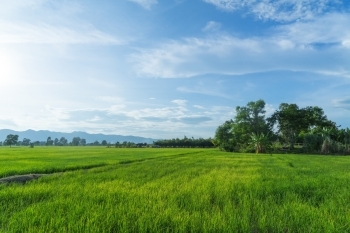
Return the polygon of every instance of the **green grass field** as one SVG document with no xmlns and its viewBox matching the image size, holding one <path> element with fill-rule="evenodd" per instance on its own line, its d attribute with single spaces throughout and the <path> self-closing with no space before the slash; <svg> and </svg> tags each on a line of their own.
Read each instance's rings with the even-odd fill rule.
<svg viewBox="0 0 350 233">
<path fill-rule="evenodd" d="M 238 154 L 221 152 L 214 149 L 125 149 L 90 147 L 69 147 L 55 148 L 0 148 L 0 177 L 18 174 L 60 172 L 25 184 L 0 184 L 0 232 L 350 232 L 350 157 L 303 155 Z"/>
</svg>

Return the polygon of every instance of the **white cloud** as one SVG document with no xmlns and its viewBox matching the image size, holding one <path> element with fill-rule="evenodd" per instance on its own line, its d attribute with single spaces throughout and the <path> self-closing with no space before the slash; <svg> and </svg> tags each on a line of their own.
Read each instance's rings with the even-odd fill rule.
<svg viewBox="0 0 350 233">
<path fill-rule="evenodd" d="M 291 24 L 281 26 L 277 28 L 277 33 L 282 36 L 283 36 L 283 40 L 287 40 L 291 43 L 302 45 L 307 45 L 317 43 L 334 43 L 344 45 L 344 41 L 346 46 L 346 41 L 350 41 L 350 15 L 341 13 L 330 13 L 323 16 L 307 22 L 298 22 Z"/>
<path fill-rule="evenodd" d="M 324 0 L 266 0 L 262 1 L 250 0 L 203 0 L 206 2 L 214 5 L 220 9 L 227 11 L 233 11 L 245 8 L 252 14 L 261 19 L 267 20 L 284 21 L 292 21 L 302 19 L 312 19 L 317 16 L 323 13 L 332 8 L 331 4 L 340 4 L 340 1 Z"/>
<path fill-rule="evenodd" d="M 179 41 L 172 41 L 168 43 L 161 44 L 159 48 L 140 50 L 140 53 L 131 55 L 129 61 L 135 63 L 135 68 L 140 76 L 150 76 L 167 78 L 178 77 L 189 77 L 200 74 L 214 72 L 221 69 L 221 72 L 233 72 L 224 68 L 225 63 L 229 62 L 231 56 L 239 56 L 239 54 L 244 53 L 248 57 L 252 56 L 253 57 L 261 51 L 260 41 L 251 39 L 239 39 L 234 37 L 222 36 L 217 38 L 202 39 L 196 38 L 189 38 Z M 214 62 L 211 64 L 210 60 L 204 61 L 205 59 L 226 61 L 220 65 Z"/>
<path fill-rule="evenodd" d="M 145 108 L 136 110 L 125 108 L 127 107 L 114 105 L 107 108 L 89 108 L 72 110 L 47 107 L 45 112 L 35 118 L 29 118 L 16 120 L 16 125 L 17 129 L 22 129 L 26 127 L 25 122 L 30 120 L 32 129 L 38 129 L 44 128 L 49 126 L 42 122 L 48 122 L 50 127 L 47 129 L 69 132 L 82 129 L 92 133 L 101 133 L 105 132 L 117 134 L 144 136 L 158 138 L 168 135 L 167 137 L 181 136 L 185 133 L 195 135 L 187 129 L 190 124 L 192 129 L 197 128 L 200 132 L 205 127 L 213 129 L 209 131 L 210 135 L 196 135 L 199 136 L 212 136 L 211 133 L 218 124 L 217 117 L 224 113 L 216 110 L 206 110 L 209 112 L 203 113 L 196 111 L 190 111 L 184 106 L 185 100 L 174 100 L 180 105 L 173 107 Z M 0 117 L 0 125 L 5 122 Z"/>
<path fill-rule="evenodd" d="M 204 0 L 205 2 L 210 3 L 214 5 L 220 9 L 228 11 L 233 11 L 241 8 L 245 6 L 251 2 L 255 2 L 254 1 L 242 0 Z"/>
<path fill-rule="evenodd" d="M 9 1 L 5 0 L 0 0 L 0 6 L 1 4 L 0 12 L 11 12 L 11 13 L 15 10 L 23 8 L 34 7 L 35 7 L 39 6 L 48 1 L 49 0 L 28 0 L 24 1 L 20 0 L 13 0 Z"/>
<path fill-rule="evenodd" d="M 187 100 L 176 99 L 178 100 L 173 100 L 172 102 L 180 106 L 186 106 Z"/>
<path fill-rule="evenodd" d="M 220 97 L 228 99 L 232 99 L 232 97 L 219 91 L 220 90 L 216 90 L 205 88 L 206 87 L 197 86 L 193 88 L 185 87 L 181 86 L 183 87 L 179 87 L 175 90 L 182 92 L 189 93 L 195 93 L 205 95 Z"/>
<path fill-rule="evenodd" d="M 57 13 L 60 15 L 71 15 L 84 12 L 85 7 L 76 1 L 70 0 L 72 1 L 60 0 L 53 1 L 51 0 L 25 0 L 27 1 L 19 0 L 13 0 L 9 1 L 5 0 L 0 0 L 0 4 L 1 6 L 0 10 L 1 16 L 6 16 L 20 15 L 24 17 L 23 12 L 27 13 L 31 11 L 36 12 L 36 15 L 43 13 L 51 17 L 53 12 Z M 44 12 L 40 12 L 44 8 Z"/>
<path fill-rule="evenodd" d="M 159 2 L 156 0 L 128 0 L 134 2 L 140 5 L 144 8 L 146 9 L 150 9 L 153 5 L 155 5 Z"/>
<path fill-rule="evenodd" d="M 77 27 L 55 26 L 48 24 L 43 23 L 34 25 L 29 23 L 17 23 L 1 22 L 0 20 L 0 43 L 15 44 L 21 43 L 44 44 L 121 44 L 122 41 L 91 26 L 83 26 L 81 25 Z"/>
<path fill-rule="evenodd" d="M 202 110 L 206 109 L 202 106 L 198 105 L 193 105 L 193 107 L 199 109 L 204 109 Z"/>
<path fill-rule="evenodd" d="M 266 117 L 267 117 L 271 116 L 276 110 L 272 104 L 270 104 L 266 103 L 265 107 L 266 115 L 265 113 Z"/>
<path fill-rule="evenodd" d="M 348 40 L 344 40 L 342 43 L 342 45 L 346 48 L 350 49 L 350 39 Z"/>
<path fill-rule="evenodd" d="M 11 127 L 17 127 L 17 126 L 16 122 L 12 119 L 8 118 L 0 118 L 0 128 L 3 129 L 9 129 Z M 1 142 L 1 138 L 0 140 Z"/>
<path fill-rule="evenodd" d="M 209 32 L 218 31 L 221 27 L 221 23 L 220 23 L 213 21 L 209 21 L 206 25 L 206 26 L 201 30 L 205 32 Z"/>
<path fill-rule="evenodd" d="M 25 0 L 27 1 L 14 0 L 8 1 L 0 0 L 0 43 L 10 43 L 17 44 L 21 43 L 38 44 L 119 44 L 124 43 L 119 38 L 104 32 L 98 29 L 90 22 L 83 20 L 82 14 L 85 10 L 86 4 L 82 5 L 77 1 L 72 1 L 60 0 L 56 1 L 46 0 Z"/>
<path fill-rule="evenodd" d="M 124 99 L 120 97 L 114 96 L 100 96 L 96 98 L 99 100 L 101 100 L 108 103 L 120 103 L 124 102 Z"/>
<path fill-rule="evenodd" d="M 348 74 L 350 70 L 346 57 L 350 56 L 349 46 L 350 36 L 350 15 L 332 13 L 307 22 L 298 22 L 277 27 L 271 31 L 271 36 L 267 37 L 240 38 L 222 33 L 213 37 L 208 36 L 204 38 L 186 38 L 181 40 L 164 42 L 157 47 L 141 50 L 130 57 L 130 61 L 134 63 L 135 68 L 140 76 L 160 77 L 164 78 L 185 77 L 214 73 L 234 75 L 279 70 L 286 70 L 344 74 Z M 179 90 L 185 92 L 203 92 L 203 90 L 190 90 L 181 86 Z M 330 55 L 333 59 L 329 59 Z"/>
<path fill-rule="evenodd" d="M 348 110 L 350 110 L 350 97 L 348 96 L 346 96 L 340 99 L 334 99 L 333 102 L 336 107 L 342 108 Z"/>
</svg>

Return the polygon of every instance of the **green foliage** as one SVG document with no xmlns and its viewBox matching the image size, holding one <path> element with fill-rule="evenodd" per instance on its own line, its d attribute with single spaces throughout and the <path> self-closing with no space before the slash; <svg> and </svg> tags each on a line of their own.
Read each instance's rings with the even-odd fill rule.
<svg viewBox="0 0 350 233">
<path fill-rule="evenodd" d="M 102 146 L 106 146 L 108 144 L 106 140 L 102 140 L 101 144 Z"/>
<path fill-rule="evenodd" d="M 309 133 L 304 135 L 304 139 L 303 146 L 306 153 L 317 153 L 320 151 L 323 141 L 322 135 Z"/>
<path fill-rule="evenodd" d="M 22 146 L 29 146 L 31 144 L 31 140 L 26 138 L 25 137 L 22 141 Z"/>
<path fill-rule="evenodd" d="M 82 138 L 80 141 L 80 143 L 82 146 L 86 146 L 86 139 Z"/>
<path fill-rule="evenodd" d="M 309 106 L 304 108 L 300 108 L 295 104 L 281 103 L 278 110 L 273 113 L 271 117 L 265 119 L 265 103 L 262 99 L 255 102 L 250 102 L 244 107 L 236 106 L 236 115 L 233 120 L 227 121 L 222 125 L 217 128 L 213 142 L 217 148 L 225 151 L 250 152 L 253 145 L 256 154 L 266 150 L 265 147 L 269 147 L 272 141 L 277 141 L 283 144 L 283 149 L 286 149 L 285 144 L 288 144 L 291 152 L 298 152 L 332 154 L 350 154 L 349 150 L 350 146 L 350 129 L 338 129 L 335 122 L 328 120 L 321 108 L 316 106 Z M 295 143 L 303 143 L 303 149 L 294 148 Z M 264 143 L 269 146 L 264 146 L 260 143 L 266 135 L 270 135 Z M 272 151 L 277 152 L 276 142 Z M 277 128 L 277 132 L 272 131 Z"/>
<path fill-rule="evenodd" d="M 233 122 L 231 121 L 226 121 L 224 124 L 219 126 L 216 131 L 214 141 L 215 144 L 220 150 L 225 151 L 231 152 L 236 150 L 237 142 L 233 137 L 234 137 L 233 133 L 232 132 L 233 126 Z"/>
<path fill-rule="evenodd" d="M 177 138 L 169 139 L 158 140 L 153 143 L 156 146 L 162 147 L 184 148 L 209 148 L 214 146 L 212 139 L 210 138 L 207 139 L 201 138 L 196 139 L 192 137 L 193 138 L 189 138 L 185 136 L 183 137 L 185 138 L 181 139 Z"/>
<path fill-rule="evenodd" d="M 307 134 L 303 134 L 304 142 L 303 147 L 305 152 L 310 153 L 334 154 L 350 155 L 350 145 L 347 139 L 350 135 L 347 134 L 347 130 L 338 130 L 333 128 L 329 128 L 323 127 L 322 129 L 314 130 Z"/>
<path fill-rule="evenodd" d="M 10 146 L 11 147 L 12 145 L 16 145 L 18 141 L 18 137 L 20 136 L 17 135 L 10 134 L 8 135 L 7 136 L 4 142 L 5 144 Z"/>
<path fill-rule="evenodd" d="M 259 133 L 261 134 L 255 133 L 253 133 L 249 136 L 251 136 L 250 144 L 254 146 L 256 154 L 257 153 L 264 153 L 270 148 L 272 144 L 270 139 L 269 134 Z"/>
<path fill-rule="evenodd" d="M 74 137 L 72 140 L 71 144 L 73 145 L 71 146 L 79 146 L 81 139 L 80 137 Z"/>
<path fill-rule="evenodd" d="M 259 135 L 263 134 L 268 135 L 271 131 L 269 124 L 265 121 L 265 102 L 261 99 L 255 102 L 249 102 L 245 107 L 236 106 L 236 115 L 233 120 L 227 121 L 222 125 L 217 128 L 216 133 L 214 139 L 220 149 L 226 151 L 246 151 L 250 149 L 251 134 L 255 134 Z"/>
<path fill-rule="evenodd" d="M 65 137 L 61 137 L 59 141 L 58 140 L 57 144 L 54 145 L 58 146 L 67 146 L 68 145 L 68 141 Z"/>
<path fill-rule="evenodd" d="M 349 159 L 345 157 L 282 155 L 229 154 L 210 149 L 108 149 L 104 147 L 44 147 L 30 150 L 26 148 L 0 148 L 0 158 L 10 162 L 10 166 L 17 164 L 12 170 L 18 174 L 24 171 L 35 173 L 37 168 L 53 167 L 67 172 L 44 177 L 26 184 L 0 185 L 0 232 L 168 232 L 350 232 L 350 215 L 347 214 L 350 207 L 348 199 L 350 190 Z M 88 161 L 101 166 L 86 170 Z M 69 173 L 66 169 L 69 163 L 74 166 Z M 7 168 L 1 165 L 0 174 Z"/>
<path fill-rule="evenodd" d="M 53 146 L 54 142 L 51 138 L 52 137 L 48 137 L 46 142 L 46 146 Z"/>
<path fill-rule="evenodd" d="M 325 127 L 336 128 L 335 123 L 328 120 L 324 113 L 322 109 L 318 107 L 311 107 L 311 106 L 300 109 L 296 104 L 292 104 L 282 103 L 279 108 L 268 120 L 272 126 L 277 124 L 278 131 L 284 141 L 289 143 L 290 149 L 294 149 L 294 145 L 298 136 L 302 132 L 311 132 L 312 130 L 316 132 Z"/>
</svg>

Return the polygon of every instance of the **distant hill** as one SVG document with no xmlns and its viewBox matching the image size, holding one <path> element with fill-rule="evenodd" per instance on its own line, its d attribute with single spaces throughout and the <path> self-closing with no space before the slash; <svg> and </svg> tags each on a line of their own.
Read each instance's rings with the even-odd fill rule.
<svg viewBox="0 0 350 233">
<path fill-rule="evenodd" d="M 86 139 L 86 143 L 92 143 L 96 141 L 102 142 L 102 140 L 106 140 L 108 142 L 112 143 L 119 142 L 121 143 L 125 141 L 129 142 L 140 143 L 146 143 L 151 144 L 158 139 L 147 138 L 135 136 L 112 135 L 98 134 L 91 134 L 84 132 L 75 131 L 71 133 L 54 132 L 50 131 L 42 130 L 36 131 L 32 130 L 22 131 L 17 131 L 6 129 L 2 129 L 0 132 L 0 141 L 4 141 L 7 135 L 12 134 L 19 135 L 19 142 L 25 138 L 29 139 L 33 142 L 34 141 L 46 141 L 49 136 L 53 140 L 56 138 L 60 139 L 61 137 L 65 137 L 70 143 L 74 137 L 78 137 Z"/>
</svg>

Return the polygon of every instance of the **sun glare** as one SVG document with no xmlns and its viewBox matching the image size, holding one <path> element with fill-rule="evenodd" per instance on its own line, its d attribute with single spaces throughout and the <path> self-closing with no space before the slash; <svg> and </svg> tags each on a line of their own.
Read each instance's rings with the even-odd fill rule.
<svg viewBox="0 0 350 233">
<path fill-rule="evenodd" d="M 5 84 L 11 83 L 15 80 L 17 76 L 16 73 L 17 73 L 15 67 L 16 67 L 14 62 L 13 61 L 10 57 L 3 54 L 0 54 L 0 74 L 1 86 Z"/>
</svg>

